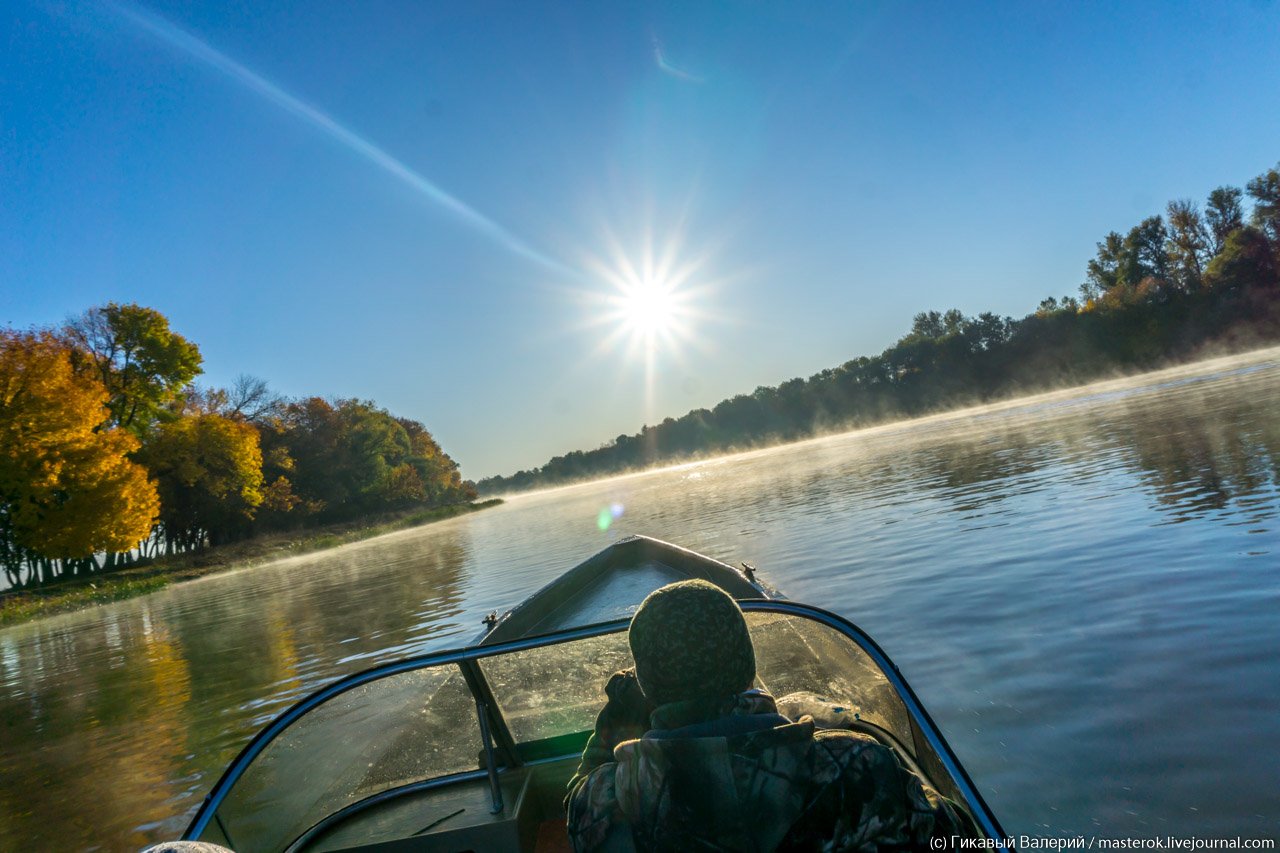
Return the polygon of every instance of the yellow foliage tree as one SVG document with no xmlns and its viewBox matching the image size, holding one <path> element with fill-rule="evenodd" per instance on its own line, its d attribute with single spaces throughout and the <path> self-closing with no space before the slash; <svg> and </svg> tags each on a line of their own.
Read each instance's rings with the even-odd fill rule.
<svg viewBox="0 0 1280 853">
<path fill-rule="evenodd" d="M 34 557 L 62 560 L 88 558 L 100 551 L 115 552 L 130 550 L 150 533 L 158 512 L 157 491 L 142 468 L 127 457 L 137 446 L 137 439 L 121 429 L 100 429 L 109 418 L 107 391 L 98 379 L 74 371 L 69 348 L 49 334 L 0 330 L 0 540 L 6 569 L 15 572 L 15 564 Z"/>
<path fill-rule="evenodd" d="M 197 548 L 208 542 L 214 544 L 234 538 L 243 533 L 264 498 L 262 462 L 258 431 L 247 422 L 210 413 L 199 413 L 161 424 L 147 442 L 139 458 L 157 480 L 161 497 L 161 517 L 166 538 L 171 545 L 184 549 Z"/>
</svg>

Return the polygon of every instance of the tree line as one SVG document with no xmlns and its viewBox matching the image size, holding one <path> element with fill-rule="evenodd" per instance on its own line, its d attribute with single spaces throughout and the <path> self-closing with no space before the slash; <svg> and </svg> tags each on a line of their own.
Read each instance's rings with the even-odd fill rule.
<svg viewBox="0 0 1280 853">
<path fill-rule="evenodd" d="M 0 329 L 0 562 L 12 587 L 34 585 L 121 567 L 158 556 L 191 551 L 272 531 L 293 530 L 411 508 L 473 501 L 477 492 L 420 422 L 395 416 L 371 402 L 357 399 L 287 398 L 273 392 L 264 380 L 243 375 L 229 388 L 202 388 L 192 383 L 203 370 L 199 347 L 172 330 L 162 313 L 136 304 L 109 303 L 89 310 L 58 328 L 28 330 Z"/>
<path fill-rule="evenodd" d="M 1018 320 L 985 312 L 971 318 L 956 310 L 917 313 L 909 332 L 879 355 L 860 357 L 813 375 L 757 389 L 619 437 L 596 449 L 558 455 L 539 468 L 480 480 L 479 492 L 490 494 L 544 487 L 708 454 L 803 438 L 1087 380 L 1117 369 L 1145 369 L 1194 354 L 1213 342 L 1236 347 L 1280 337 L 1280 164 L 1240 187 L 1222 186 L 1210 192 L 1203 209 L 1193 200 L 1170 201 L 1163 215 L 1150 216 L 1125 233 L 1110 232 L 1098 244 L 1078 296 L 1048 297 L 1034 312 Z M 1245 196 L 1253 202 L 1246 216 Z"/>
</svg>

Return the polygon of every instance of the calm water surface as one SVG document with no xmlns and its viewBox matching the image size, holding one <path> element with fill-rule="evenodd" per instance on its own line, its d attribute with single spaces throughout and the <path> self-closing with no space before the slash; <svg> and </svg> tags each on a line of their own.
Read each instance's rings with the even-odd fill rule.
<svg viewBox="0 0 1280 853">
<path fill-rule="evenodd" d="M 749 560 L 789 596 L 841 612 L 868 630 L 899 664 L 1010 833 L 1280 837 L 1280 349 L 986 409 L 515 499 L 494 510 L 324 553 L 197 581 L 140 599 L 0 631 L 0 849 L 128 850 L 178 834 L 223 767 L 267 719 L 324 682 L 397 656 L 456 644 L 475 636 L 483 613 L 509 606 L 618 537 L 635 531 L 664 538 L 727 561 Z M 617 502 L 626 511 L 608 532 L 596 528 L 598 511 Z"/>
</svg>

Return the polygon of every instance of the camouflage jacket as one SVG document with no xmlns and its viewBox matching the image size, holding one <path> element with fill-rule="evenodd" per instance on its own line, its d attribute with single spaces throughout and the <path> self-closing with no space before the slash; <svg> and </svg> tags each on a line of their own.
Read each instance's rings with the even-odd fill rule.
<svg viewBox="0 0 1280 853">
<path fill-rule="evenodd" d="M 568 801 L 568 833 L 576 851 L 620 850 L 866 851 L 928 849 L 928 839 L 966 833 L 963 822 L 946 802 L 902 766 L 890 750 L 867 736 L 848 731 L 817 730 L 809 717 L 795 723 L 778 713 L 773 699 L 761 691 L 750 691 L 714 707 L 698 702 L 675 703 L 652 710 L 652 729 L 639 738 L 619 742 L 605 761 L 606 745 L 617 736 L 609 727 L 626 722 L 622 714 L 605 712 L 570 786 Z"/>
</svg>

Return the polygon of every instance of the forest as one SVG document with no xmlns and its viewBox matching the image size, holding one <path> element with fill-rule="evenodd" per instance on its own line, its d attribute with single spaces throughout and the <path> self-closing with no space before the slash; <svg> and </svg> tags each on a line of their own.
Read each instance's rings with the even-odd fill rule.
<svg viewBox="0 0 1280 853">
<path fill-rule="evenodd" d="M 111 303 L 91 309 L 58 328 L 28 330 L 0 329 L 0 563 L 12 588 L 44 585 L 281 530 L 295 530 L 407 509 L 464 503 L 476 498 L 474 485 L 461 479 L 457 466 L 420 422 L 394 416 L 371 402 L 354 399 L 287 399 L 273 392 L 265 380 L 243 375 L 229 388 L 203 388 L 193 383 L 203 369 L 199 347 L 173 331 L 163 314 L 140 305 Z"/>
<path fill-rule="evenodd" d="M 1163 214 L 1148 217 L 1123 234 L 1111 231 L 1098 243 L 1077 296 L 1046 297 L 1034 312 L 1018 320 L 989 313 L 967 316 L 955 309 L 917 313 L 909 332 L 877 356 L 862 356 L 814 375 L 755 390 L 614 439 L 599 448 L 557 456 L 536 469 L 480 480 L 481 494 L 497 494 L 546 487 L 714 454 L 800 439 L 1088 381 L 1112 372 L 1145 370 L 1206 353 L 1212 347 L 1240 349 L 1280 340 L 1280 169 L 1279 165 L 1240 187 L 1223 186 L 1211 191 L 1202 210 L 1195 200 L 1171 200 Z M 1245 196 L 1253 203 L 1246 217 Z"/>
</svg>

